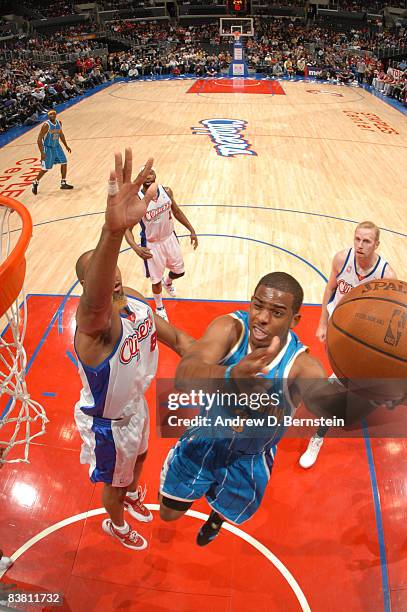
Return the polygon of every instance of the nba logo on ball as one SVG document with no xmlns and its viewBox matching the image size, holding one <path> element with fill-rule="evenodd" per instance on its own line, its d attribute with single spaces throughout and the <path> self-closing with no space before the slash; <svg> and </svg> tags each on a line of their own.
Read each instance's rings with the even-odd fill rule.
<svg viewBox="0 0 407 612">
<path fill-rule="evenodd" d="M 390 322 L 385 335 L 384 342 L 392 346 L 397 346 L 399 343 L 402 336 L 403 332 L 407 327 L 407 314 L 400 309 L 394 309 Z"/>
<path fill-rule="evenodd" d="M 347 379 L 350 388 L 359 393 L 363 387 L 363 394 L 377 400 L 398 399 L 406 395 L 407 391 L 407 283 L 399 280 L 378 279 L 361 285 L 353 289 L 342 298 L 333 312 L 328 324 L 327 339 L 328 357 L 334 372 L 340 379 Z M 369 395 L 369 385 L 374 391 Z"/>
</svg>

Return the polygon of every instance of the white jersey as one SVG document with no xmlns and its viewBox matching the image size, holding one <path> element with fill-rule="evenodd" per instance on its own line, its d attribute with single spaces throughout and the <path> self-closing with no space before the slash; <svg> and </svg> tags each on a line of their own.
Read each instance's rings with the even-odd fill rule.
<svg viewBox="0 0 407 612">
<path fill-rule="evenodd" d="M 374 279 L 383 278 L 385 270 L 389 263 L 379 255 L 376 264 L 369 274 L 365 276 L 360 276 L 357 272 L 355 253 L 353 248 L 350 248 L 343 266 L 337 277 L 337 286 L 331 297 L 331 298 L 327 305 L 328 315 L 331 316 L 333 311 L 344 295 L 350 292 L 352 288 Z"/>
<path fill-rule="evenodd" d="M 162 185 L 158 185 L 158 196 L 156 200 L 152 200 L 149 204 L 145 215 L 140 222 L 141 228 L 141 246 L 145 246 L 149 243 L 162 241 L 167 239 L 174 231 L 174 225 L 171 213 L 171 207 L 172 201 Z M 140 190 L 139 197 L 144 197 L 144 193 Z"/>
<path fill-rule="evenodd" d="M 122 334 L 111 354 L 100 364 L 95 368 L 85 365 L 78 358 L 79 372 L 83 386 L 77 406 L 88 416 L 110 419 L 120 419 L 135 413 L 141 401 L 144 402 L 144 394 L 156 373 L 158 358 L 157 338 L 152 309 L 142 301 L 135 298 L 128 297 L 127 316 L 121 314 Z"/>
</svg>

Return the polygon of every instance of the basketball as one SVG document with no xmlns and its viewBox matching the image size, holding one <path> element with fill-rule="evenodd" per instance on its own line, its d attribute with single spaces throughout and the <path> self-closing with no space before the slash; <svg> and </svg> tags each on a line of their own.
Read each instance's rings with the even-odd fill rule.
<svg viewBox="0 0 407 612">
<path fill-rule="evenodd" d="M 339 302 L 329 321 L 327 333 L 327 345 L 328 357 L 333 370 L 338 377 L 348 379 L 352 389 L 377 399 L 395 399 L 405 394 L 407 385 L 407 282 L 390 279 L 380 279 L 368 282 L 353 289 Z"/>
</svg>

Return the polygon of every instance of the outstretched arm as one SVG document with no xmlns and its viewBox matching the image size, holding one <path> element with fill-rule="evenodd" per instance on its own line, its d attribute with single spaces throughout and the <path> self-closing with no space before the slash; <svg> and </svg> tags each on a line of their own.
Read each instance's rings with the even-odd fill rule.
<svg viewBox="0 0 407 612">
<path fill-rule="evenodd" d="M 165 186 L 165 189 L 170 197 L 172 201 L 171 209 L 174 216 L 183 226 L 187 228 L 190 233 L 190 239 L 193 246 L 194 250 L 198 247 L 198 239 L 195 231 L 193 227 L 186 216 L 176 202 L 174 198 L 173 192 L 171 188 Z"/>
<path fill-rule="evenodd" d="M 302 399 L 307 408 L 315 415 L 330 418 L 343 419 L 345 427 L 354 426 L 359 427 L 360 421 L 378 408 L 382 409 L 406 404 L 407 394 L 392 401 L 379 400 L 374 402 L 374 388 L 370 399 L 354 392 L 335 378 L 327 378 L 325 370 L 319 360 L 307 353 L 302 353 L 296 360 L 290 374 L 290 390 L 292 397 L 297 394 L 295 403 L 299 404 Z"/>
<path fill-rule="evenodd" d="M 154 315 L 154 319 L 158 340 L 170 348 L 179 355 L 182 356 L 187 352 L 195 341 L 195 339 L 185 332 L 169 323 L 157 315 Z M 125 294 L 135 297 L 146 302 L 145 298 L 137 291 L 126 286 L 124 289 Z"/>
<path fill-rule="evenodd" d="M 233 317 L 227 316 L 222 316 L 217 318 L 210 324 L 201 338 L 194 343 L 179 364 L 176 373 L 176 378 L 177 382 L 188 380 L 223 378 L 227 367 L 218 365 L 218 364 L 229 352 L 238 339 L 238 334 L 236 328 L 237 321 Z"/>
<path fill-rule="evenodd" d="M 194 343 L 180 362 L 176 374 L 176 380 L 179 385 L 183 381 L 205 379 L 223 379 L 228 369 L 225 365 L 218 365 L 228 354 L 238 341 L 242 331 L 242 324 L 240 320 L 226 315 L 217 318 L 209 325 L 201 339 Z M 262 372 L 278 352 L 280 347 L 280 340 L 274 337 L 269 347 L 255 350 L 240 361 L 229 370 L 229 376 L 234 379 L 248 379 L 255 378 L 257 374 Z"/>
<path fill-rule="evenodd" d="M 131 183 L 132 161 L 132 154 L 131 149 L 126 149 L 124 165 L 121 154 L 115 154 L 115 169 L 110 175 L 105 220 L 100 239 L 87 267 L 84 277 L 84 291 L 79 304 L 77 315 L 78 331 L 92 336 L 104 333 L 110 329 L 111 325 L 112 303 L 112 294 L 114 287 L 117 263 L 120 248 L 125 231 L 129 227 L 139 222 L 146 210 L 149 202 L 155 194 L 156 186 L 152 184 L 142 200 L 137 196 L 141 185 L 140 181 L 144 180 L 152 166 L 153 160 L 148 160 L 143 173 L 138 178 L 135 183 Z"/>
</svg>

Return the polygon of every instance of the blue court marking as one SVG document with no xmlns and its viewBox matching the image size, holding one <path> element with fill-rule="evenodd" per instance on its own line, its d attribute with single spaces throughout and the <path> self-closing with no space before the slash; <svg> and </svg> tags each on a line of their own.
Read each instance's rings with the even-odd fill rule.
<svg viewBox="0 0 407 612">
<path fill-rule="evenodd" d="M 66 353 L 67 356 L 74 365 L 77 370 L 78 367 L 78 362 L 76 358 L 72 353 L 71 351 L 67 350 Z"/>
<path fill-rule="evenodd" d="M 290 255 L 303 262 L 312 269 L 326 282 L 328 282 L 327 277 L 315 266 L 304 258 L 297 254 L 289 250 L 274 244 L 248 237 L 242 236 L 222 234 L 217 234 L 209 233 L 211 234 L 201 233 L 203 234 L 198 233 L 197 236 L 200 237 L 216 237 L 237 239 L 252 242 L 274 248 Z M 178 238 L 188 238 L 190 234 L 180 235 L 179 234 Z M 121 253 L 126 251 L 133 250 L 129 247 L 122 250 Z"/>
<path fill-rule="evenodd" d="M 287 209 L 275 207 L 271 207 L 256 205 L 249 205 L 239 204 L 233 205 L 211 204 L 183 204 L 182 207 L 204 207 L 227 208 L 259 209 L 274 212 L 278 212 L 300 214 L 324 218 L 351 223 L 356 225 L 361 221 L 359 220 L 349 219 L 326 214 L 308 211 L 304 211 L 293 209 Z M 101 211 L 89 213 L 85 213 L 54 219 L 52 219 L 34 224 L 33 227 L 38 227 L 44 225 L 55 223 L 68 220 L 78 219 L 89 216 L 102 215 L 105 211 Z M 380 230 L 404 237 L 407 237 L 406 233 L 401 232 L 383 227 L 379 227 Z M 21 230 L 16 229 L 9 232 L 11 233 L 16 232 Z"/>
<path fill-rule="evenodd" d="M 382 514 L 379 494 L 372 449 L 367 425 L 365 420 L 362 420 L 362 427 L 366 451 L 368 462 L 374 505 L 376 524 L 378 536 L 380 555 L 380 560 L 384 601 L 384 608 L 385 612 L 390 612 L 391 606 L 389 583 L 388 568 L 386 553 Z"/>
<path fill-rule="evenodd" d="M 42 395 L 48 397 L 55 397 L 58 395 L 54 392 L 42 392 Z"/>
<path fill-rule="evenodd" d="M 62 320 L 63 312 L 61 311 L 58 316 L 58 334 L 60 335 L 62 333 L 63 329 Z"/>
<path fill-rule="evenodd" d="M 309 211 L 303 211 L 292 209 L 287 209 L 275 207 L 270 207 L 254 205 L 243 205 L 245 204 L 236 205 L 203 204 L 182 204 L 182 207 L 205 207 L 228 208 L 235 208 L 254 209 L 267 210 L 277 212 L 288 212 L 297 214 L 301 214 L 325 218 L 357 224 L 360 223 L 360 220 L 349 219 L 321 213 L 317 213 Z M 407 237 L 407 234 L 383 227 L 379 227 L 380 230 L 399 235 L 403 237 Z"/>
<path fill-rule="evenodd" d="M 41 348 L 45 342 L 52 328 L 60 313 L 64 308 L 73 290 L 79 283 L 77 280 L 70 288 L 67 293 L 64 297 L 61 303 L 52 317 L 51 320 L 42 336 L 26 366 L 26 375 L 27 375 Z M 7 403 L 3 412 L 0 417 L 0 419 L 4 418 L 8 411 L 12 402 L 12 398 Z"/>
</svg>

